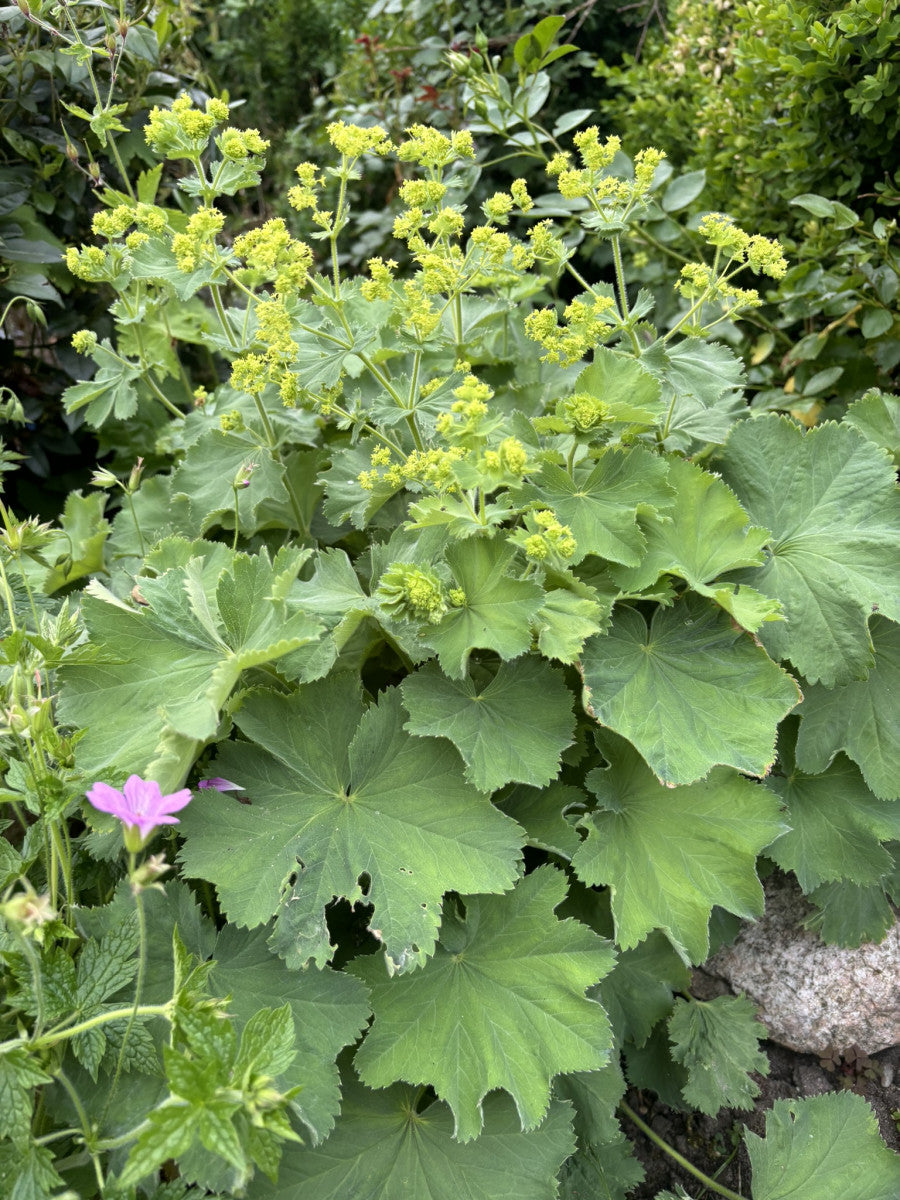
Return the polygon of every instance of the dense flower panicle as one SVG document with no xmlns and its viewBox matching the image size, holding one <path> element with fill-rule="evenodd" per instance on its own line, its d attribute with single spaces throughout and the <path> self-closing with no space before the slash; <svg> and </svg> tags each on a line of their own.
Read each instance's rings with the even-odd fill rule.
<svg viewBox="0 0 900 1200">
<path fill-rule="evenodd" d="M 172 815 L 186 806 L 193 798 L 189 788 L 163 797 L 158 783 L 132 774 L 126 782 L 121 792 L 102 782 L 95 783 L 86 795 L 91 804 L 100 811 L 108 813 L 120 819 L 125 826 L 126 844 L 129 849 L 138 848 L 129 844 L 129 833 L 137 829 L 140 843 L 144 843 L 158 826 L 178 824 L 178 819 Z"/>
<path fill-rule="evenodd" d="M 393 151 L 393 144 L 384 129 L 380 125 L 366 128 L 338 120 L 328 125 L 326 131 L 333 147 L 348 158 L 356 158 L 365 153 L 384 155 Z"/>
</svg>

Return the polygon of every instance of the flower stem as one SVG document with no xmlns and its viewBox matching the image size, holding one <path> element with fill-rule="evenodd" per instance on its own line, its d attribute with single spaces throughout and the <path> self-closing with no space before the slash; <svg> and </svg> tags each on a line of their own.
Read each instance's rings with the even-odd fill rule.
<svg viewBox="0 0 900 1200">
<path fill-rule="evenodd" d="M 685 1170 L 696 1178 L 707 1188 L 730 1200 L 745 1200 L 745 1198 L 706 1175 L 686 1159 L 657 1134 L 623 1101 L 619 1101 L 619 1108 L 641 1131 L 650 1140 L 674 1160 Z"/>
<path fill-rule="evenodd" d="M 116 1068 L 104 1108 L 104 1119 L 116 1094 L 123 1065 L 126 1047 L 138 1013 L 143 987 L 147 956 L 147 938 L 146 921 L 142 894 L 137 885 L 134 885 L 134 896 L 139 930 L 138 965 L 135 987 L 134 1003 L 124 1033 L 117 1058 Z M 133 877 L 135 867 L 135 854 L 130 854 L 130 873 Z"/>
</svg>

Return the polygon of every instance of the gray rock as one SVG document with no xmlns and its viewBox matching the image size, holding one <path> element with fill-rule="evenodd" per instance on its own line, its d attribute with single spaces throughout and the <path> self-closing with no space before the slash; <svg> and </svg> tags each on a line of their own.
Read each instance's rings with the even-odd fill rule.
<svg viewBox="0 0 900 1200">
<path fill-rule="evenodd" d="M 851 949 L 823 945 L 816 934 L 798 927 L 809 908 L 795 880 L 777 873 L 766 882 L 766 911 L 759 921 L 746 924 L 733 945 L 720 951 L 705 966 L 705 970 L 724 978 L 735 992 L 743 991 L 760 1006 L 760 1015 L 771 1039 L 797 1052 L 823 1055 L 832 1050 L 842 1052 L 854 1046 L 871 1055 L 900 1043 L 900 921 L 896 921 L 882 942 Z"/>
</svg>

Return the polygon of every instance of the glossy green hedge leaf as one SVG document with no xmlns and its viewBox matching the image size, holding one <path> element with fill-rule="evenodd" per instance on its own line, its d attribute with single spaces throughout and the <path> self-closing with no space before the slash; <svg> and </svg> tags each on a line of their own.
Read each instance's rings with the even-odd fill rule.
<svg viewBox="0 0 900 1200">
<path fill-rule="evenodd" d="M 842 422 L 852 427 L 873 443 L 889 451 L 896 462 L 900 459 L 900 397 L 872 388 L 848 407 Z"/>
<path fill-rule="evenodd" d="M 548 865 L 521 880 L 512 893 L 500 898 L 467 896 L 465 919 L 446 913 L 438 949 L 420 973 L 390 979 L 378 958 L 358 960 L 351 967 L 371 988 L 375 1021 L 355 1060 L 360 1076 L 369 1086 L 382 1087 L 396 1081 L 430 1084 L 455 1113 L 455 1135 L 464 1142 L 478 1136 L 482 1128 L 482 1104 L 486 1093 L 501 1087 L 514 1098 L 523 1130 L 537 1127 L 547 1111 L 552 1076 L 567 1071 L 597 1069 L 607 1062 L 611 1045 L 609 1022 L 601 1006 L 583 993 L 609 971 L 615 958 L 609 944 L 575 920 L 556 921 L 552 912 L 566 896 L 565 875 Z"/>
<path fill-rule="evenodd" d="M 289 1004 L 294 1020 L 296 1055 L 283 1073 L 282 1091 L 299 1085 L 302 1090 L 293 1098 L 292 1107 L 316 1142 L 329 1135 L 341 1105 L 339 1076 L 335 1060 L 342 1048 L 355 1040 L 364 1027 L 370 1011 L 364 987 L 349 974 L 328 970 L 290 970 L 266 946 L 266 931 L 241 931 L 228 924 L 220 934 L 214 951 L 216 964 L 209 980 L 214 994 L 231 997 L 228 1008 L 235 1016 L 239 1029 L 257 1010 L 276 1002 Z"/>
<path fill-rule="evenodd" d="M 526 652 L 531 646 L 530 624 L 545 598 L 542 589 L 532 582 L 512 579 L 507 572 L 516 551 L 499 540 L 480 539 L 454 544 L 447 551 L 446 560 L 453 574 L 455 585 L 465 592 L 465 604 L 448 612 L 439 625 L 426 627 L 423 634 L 424 643 L 437 652 L 442 669 L 450 678 L 461 679 L 465 674 L 469 653 L 476 648 L 492 650 L 505 660 L 513 659 Z"/>
<path fill-rule="evenodd" d="M 332 955 L 324 909 L 335 897 L 374 905 L 370 926 L 398 972 L 422 965 L 434 946 L 445 890 L 497 892 L 510 888 L 516 878 L 523 831 L 465 782 L 458 754 L 447 742 L 410 737 L 402 728 L 405 717 L 397 690 L 383 693 L 377 705 L 364 710 L 357 684 L 346 677 L 332 677 L 288 696 L 264 693 L 251 697 L 234 719 L 248 741 L 223 745 L 216 767 L 227 777 L 243 784 L 251 804 L 213 794 L 184 809 L 182 861 L 187 875 L 215 882 L 225 912 L 234 924 L 253 928 L 279 913 L 270 944 L 295 967 L 313 959 L 322 966 Z"/>
<path fill-rule="evenodd" d="M 677 789 L 661 785 L 636 752 L 622 740 L 604 733 L 597 741 L 611 766 L 590 772 L 587 782 L 599 800 L 595 811 L 581 820 L 589 837 L 572 859 L 575 872 L 587 884 L 610 887 L 617 942 L 625 950 L 635 947 L 652 929 L 662 929 L 686 962 L 703 963 L 709 951 L 708 923 L 713 904 L 748 919 L 763 912 L 763 892 L 755 871 L 757 854 L 783 831 L 777 799 L 767 789 L 725 768 L 716 769 L 702 782 Z"/>
<path fill-rule="evenodd" d="M 614 566 L 610 572 L 623 592 L 633 593 L 653 585 L 662 573 L 670 573 L 684 579 L 691 589 L 714 600 L 745 628 L 755 631 L 764 620 L 774 619 L 780 610 L 777 602 L 744 585 L 714 582 L 727 573 L 743 567 L 763 565 L 763 548 L 771 536 L 767 529 L 751 526 L 747 516 L 734 495 L 720 479 L 688 461 L 672 457 L 669 461 L 668 485 L 675 489 L 675 502 L 663 521 L 648 523 L 646 529 L 647 549 L 641 564 L 632 570 Z"/>
<path fill-rule="evenodd" d="M 669 183 L 664 192 L 661 204 L 664 211 L 668 213 L 678 212 L 685 208 L 703 192 L 706 180 L 706 171 L 701 169 L 678 175 Z"/>
<path fill-rule="evenodd" d="M 773 762 L 776 726 L 801 698 L 793 678 L 773 663 L 751 637 L 734 627 L 727 613 L 702 598 L 687 594 L 671 609 L 656 609 L 649 630 L 642 615 L 629 607 L 618 608 L 608 634 L 590 639 L 582 657 L 586 708 L 599 723 L 615 730 L 634 744 L 662 781 L 675 784 L 687 784 L 705 776 L 714 765 L 729 765 L 749 774 L 764 776 Z"/>
<path fill-rule="evenodd" d="M 693 1107 L 711 1116 L 723 1108 L 750 1109 L 760 1088 L 750 1076 L 751 1072 L 769 1074 L 769 1061 L 757 1044 L 766 1037 L 766 1029 L 756 1018 L 756 1006 L 744 995 L 736 997 L 720 996 L 708 1002 L 679 999 L 668 1021 L 668 1029 L 674 1059 L 686 1069 L 689 1076 L 682 1090 L 685 1100 Z"/>
<path fill-rule="evenodd" d="M 667 463 L 660 457 L 642 449 L 627 451 L 607 450 L 595 465 L 585 463 L 576 465 L 573 475 L 552 463 L 544 463 L 533 484 L 523 488 L 519 494 L 520 501 L 551 509 L 562 524 L 570 528 L 577 544 L 572 561 L 577 563 L 589 554 L 635 567 L 644 555 L 646 540 L 638 522 L 638 515 L 651 515 L 672 505 L 673 493 L 666 485 Z"/>
<path fill-rule="evenodd" d="M 799 710 L 802 719 L 796 747 L 797 764 L 807 775 L 825 771 L 837 753 L 843 751 L 856 762 L 871 790 L 883 800 L 900 798 L 900 706 L 897 701 L 900 691 L 900 626 L 877 615 L 870 620 L 870 632 L 876 661 L 866 679 L 830 689 L 817 684 L 805 686 L 803 702 Z"/>
<path fill-rule="evenodd" d="M 768 783 L 786 805 L 785 823 L 790 827 L 766 852 L 783 870 L 793 870 L 804 892 L 809 892 L 823 883 L 845 879 L 860 885 L 875 885 L 892 868 L 893 858 L 880 843 L 900 837 L 900 800 L 887 802 L 880 800 L 869 791 L 856 766 L 839 754 L 824 773 L 808 776 L 792 765 L 788 730 L 778 746 L 784 774 L 773 775 Z"/>
<path fill-rule="evenodd" d="M 493 1094 L 484 1099 L 485 1128 L 476 1142 L 464 1146 L 452 1138 L 453 1119 L 445 1104 L 438 1101 L 419 1107 L 416 1090 L 401 1083 L 383 1090 L 370 1090 L 357 1082 L 349 1068 L 345 1073 L 342 1112 L 333 1135 L 319 1148 L 289 1147 L 284 1152 L 277 1185 L 257 1177 L 247 1191 L 248 1200 L 361 1200 L 384 1200 L 504 1200 L 547 1200 L 555 1194 L 555 1174 L 574 1148 L 570 1109 L 566 1104 L 554 1101 L 541 1127 L 523 1134 L 514 1106 L 507 1096 Z"/>
<path fill-rule="evenodd" d="M 401 685 L 404 704 L 411 717 L 403 728 L 420 737 L 447 738 L 457 747 L 466 765 L 466 778 L 482 792 L 493 792 L 511 781 L 543 787 L 558 774 L 561 753 L 572 743 L 575 724 L 572 708 L 573 698 L 559 670 L 531 655 L 500 666 L 496 676 L 451 680 L 432 662 L 407 677 Z"/>
<path fill-rule="evenodd" d="M 768 415 L 738 425 L 729 439 L 723 459 L 723 475 L 753 520 L 773 531 L 771 554 L 764 567 L 741 572 L 740 579 L 782 603 L 787 622 L 767 624 L 760 631 L 760 639 L 774 657 L 788 659 L 811 681 L 831 686 L 865 676 L 873 661 L 866 621 L 875 604 L 889 618 L 900 621 L 900 589 L 891 586 L 891 576 L 884 566 L 900 549 L 900 504 L 896 492 L 893 467 L 887 455 L 846 425 L 825 424 L 805 432 L 787 418 Z"/>
<path fill-rule="evenodd" d="M 163 774 L 149 770 L 155 760 L 164 761 L 173 737 L 201 742 L 215 736 L 220 711 L 244 669 L 272 661 L 320 637 L 323 627 L 301 611 L 287 615 L 283 601 L 270 594 L 276 582 L 276 571 L 264 551 L 258 556 L 238 555 L 216 581 L 213 600 L 204 584 L 204 559 L 197 558 L 154 579 L 142 579 L 140 586 L 148 606 L 136 611 L 100 589 L 82 600 L 83 619 L 98 657 L 62 666 L 59 711 L 62 721 L 87 730 L 79 745 L 79 762 L 85 774 L 98 776 L 113 764 L 124 773 L 134 772 L 166 782 Z M 183 774 L 172 780 L 171 787 L 179 787 Z M 295 575 L 303 556 L 295 559 Z"/>
<path fill-rule="evenodd" d="M 900 1191 L 900 1157 L 887 1148 L 878 1133 L 877 1119 L 866 1101 L 851 1092 L 842 1091 L 800 1100 L 776 1100 L 766 1119 L 764 1140 L 747 1130 L 744 1136 L 752 1167 L 752 1200 L 822 1200 L 822 1196 L 839 1196 L 841 1200 L 895 1200 Z"/>
</svg>

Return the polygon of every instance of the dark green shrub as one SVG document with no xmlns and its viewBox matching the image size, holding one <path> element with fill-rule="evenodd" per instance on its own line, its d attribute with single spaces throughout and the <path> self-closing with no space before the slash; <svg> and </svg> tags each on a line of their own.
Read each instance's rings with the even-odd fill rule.
<svg viewBox="0 0 900 1200">
<path fill-rule="evenodd" d="M 738 5 L 729 0 L 682 0 L 671 5 L 670 37 L 656 37 L 639 63 L 627 58 L 625 67 L 603 67 L 602 74 L 619 90 L 603 108 L 610 125 L 625 130 L 629 149 L 651 141 L 665 149 L 677 166 L 707 169 L 706 203 L 743 217 L 752 216 L 770 230 L 796 221 L 787 203 L 793 193 L 814 192 L 853 203 L 861 194 L 894 194 L 900 159 L 895 143 L 900 129 L 900 4 L 895 0 L 824 0 L 814 4 L 793 0 L 756 0 Z"/>
</svg>

